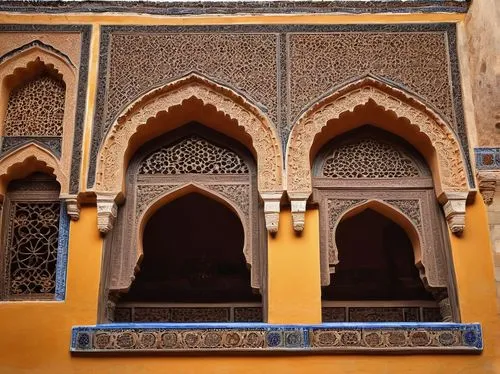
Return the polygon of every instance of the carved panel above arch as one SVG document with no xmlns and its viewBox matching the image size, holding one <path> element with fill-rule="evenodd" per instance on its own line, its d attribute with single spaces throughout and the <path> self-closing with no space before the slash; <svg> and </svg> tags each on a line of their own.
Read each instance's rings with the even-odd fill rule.
<svg viewBox="0 0 500 374">
<path fill-rule="evenodd" d="M 387 25 L 228 25 L 206 26 L 102 26 L 101 31 L 100 73 L 88 186 L 93 186 L 99 148 L 113 122 L 122 110 L 124 103 L 130 103 L 159 84 L 175 80 L 189 73 L 197 72 L 253 99 L 267 115 L 281 137 L 282 147 L 286 145 L 293 125 L 302 112 L 325 95 L 352 80 L 367 74 L 380 76 L 415 94 L 446 120 L 459 139 L 467 166 L 470 170 L 467 137 L 463 113 L 460 77 L 456 46 L 456 26 L 452 24 Z M 467 169 L 470 186 L 474 185 L 471 171 Z"/>
</svg>

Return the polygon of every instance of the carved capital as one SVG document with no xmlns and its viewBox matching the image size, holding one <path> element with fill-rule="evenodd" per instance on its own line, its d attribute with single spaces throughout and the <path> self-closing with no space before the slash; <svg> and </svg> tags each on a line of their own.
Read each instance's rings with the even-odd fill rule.
<svg viewBox="0 0 500 374">
<path fill-rule="evenodd" d="M 493 202 L 494 196 L 496 191 L 497 183 L 500 179 L 500 171 L 494 171 L 488 170 L 490 171 L 478 171 L 477 174 L 479 189 L 485 203 L 485 204 L 489 205 Z"/>
<path fill-rule="evenodd" d="M 97 193 L 97 204 L 98 226 L 100 232 L 104 234 L 110 232 L 113 227 L 117 214 L 117 210 L 118 210 L 116 202 L 117 193 Z"/>
<path fill-rule="evenodd" d="M 458 236 L 462 234 L 465 227 L 465 220 L 466 204 L 468 192 L 446 192 L 446 190 L 440 198 L 447 221 L 449 226 L 452 233 Z"/>
<path fill-rule="evenodd" d="M 302 232 L 304 228 L 305 222 L 305 213 L 307 204 L 307 200 L 309 196 L 309 193 L 290 193 L 289 196 L 291 204 L 292 219 L 293 225 L 294 230 L 298 232 Z"/>
<path fill-rule="evenodd" d="M 280 206 L 280 202 L 283 192 L 266 192 L 261 194 L 264 201 L 264 210 L 266 227 L 269 233 L 276 233 L 278 230 L 279 220 Z"/>
<path fill-rule="evenodd" d="M 75 221 L 79 221 L 80 211 L 80 204 L 76 195 L 61 195 L 61 199 L 65 201 L 67 213 L 71 220 Z"/>
</svg>

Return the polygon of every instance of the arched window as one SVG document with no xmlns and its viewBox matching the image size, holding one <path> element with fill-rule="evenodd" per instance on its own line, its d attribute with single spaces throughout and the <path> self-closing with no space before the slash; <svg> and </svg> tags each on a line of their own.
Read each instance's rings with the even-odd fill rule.
<svg viewBox="0 0 500 374">
<path fill-rule="evenodd" d="M 251 322 L 264 320 L 261 298 L 262 287 L 261 262 L 265 257 L 265 243 L 261 243 L 258 234 L 264 224 L 257 191 L 255 162 L 249 152 L 236 142 L 198 124 L 190 124 L 143 145 L 132 159 L 128 168 L 125 204 L 120 208 L 116 228 L 107 239 L 112 250 L 109 285 L 105 293 L 109 296 L 108 303 L 111 307 L 103 318 L 113 321 L 186 322 Z"/>
<path fill-rule="evenodd" d="M 22 73 L 15 74 L 5 79 L 5 83 L 9 92 L 3 128 L 1 151 L 6 152 L 30 140 L 35 140 L 53 150 L 60 156 L 61 150 L 61 141 L 63 134 L 63 127 L 66 87 L 61 75 L 54 69 L 46 65 L 38 59 L 28 64 L 27 68 L 21 69 Z"/>
<path fill-rule="evenodd" d="M 63 300 L 65 295 L 68 219 L 65 213 L 64 205 L 60 202 L 59 195 L 60 186 L 54 177 L 39 173 L 34 173 L 23 179 L 14 180 L 9 183 L 3 206 L 2 219 L 2 267 L 3 281 L 0 286 L 1 298 L 5 300 L 28 300 L 33 299 L 54 300 Z"/>
<path fill-rule="evenodd" d="M 455 301 L 451 270 L 448 266 L 448 245 L 443 217 L 435 196 L 431 174 L 424 160 L 412 146 L 400 138 L 371 126 L 364 126 L 336 138 L 322 148 L 315 158 L 313 172 L 314 201 L 319 204 L 321 220 L 321 245 L 323 322 L 344 321 L 358 322 L 387 321 L 400 322 L 458 320 L 458 314 Z"/>
</svg>

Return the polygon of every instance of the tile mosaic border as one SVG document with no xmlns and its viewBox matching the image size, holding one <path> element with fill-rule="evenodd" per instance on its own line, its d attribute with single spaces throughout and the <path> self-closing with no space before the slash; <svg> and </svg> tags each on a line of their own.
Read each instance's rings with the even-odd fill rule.
<svg viewBox="0 0 500 374">
<path fill-rule="evenodd" d="M 31 4 L 24 1 L 3 1 L 0 5 L 0 11 L 28 13 L 68 13 L 93 12 L 100 13 L 104 12 L 137 13 L 156 15 L 203 15 L 212 14 L 265 13 L 274 14 L 305 13 L 348 13 L 352 14 L 367 13 L 430 13 L 435 12 L 466 13 L 469 7 L 471 0 L 408 0 L 404 1 L 398 0 L 341 0 L 319 1 L 303 0 L 297 1 L 271 0 L 249 1 L 212 1 L 208 4 L 204 1 L 118 1 L 114 2 L 108 1 L 87 1 L 75 2 L 47 1 Z"/>
<path fill-rule="evenodd" d="M 70 351 L 78 354 L 101 353 L 187 353 L 220 352 L 224 353 L 239 352 L 268 353 L 276 352 L 325 353 L 408 353 L 412 354 L 441 353 L 465 353 L 480 354 L 483 349 L 482 329 L 479 323 L 464 324 L 458 323 L 329 323 L 314 325 L 277 325 L 261 323 L 241 323 L 235 324 L 213 323 L 206 324 L 132 323 L 118 323 L 101 325 L 73 327 L 72 332 Z"/>
<path fill-rule="evenodd" d="M 500 170 L 500 148 L 491 147 L 483 148 L 475 148 L 474 150 L 476 165 L 477 170 Z"/>
</svg>

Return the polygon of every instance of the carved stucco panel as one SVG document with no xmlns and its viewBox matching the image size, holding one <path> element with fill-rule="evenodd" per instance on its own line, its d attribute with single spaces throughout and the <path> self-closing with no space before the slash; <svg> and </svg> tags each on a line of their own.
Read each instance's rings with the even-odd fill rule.
<svg viewBox="0 0 500 374">
<path fill-rule="evenodd" d="M 357 106 L 364 105 L 371 100 L 386 110 L 394 112 L 397 116 L 408 119 L 412 125 L 417 126 L 419 130 L 427 135 L 437 152 L 439 165 L 439 174 L 441 178 L 441 185 L 439 190 L 448 191 L 460 191 L 467 190 L 466 174 L 460 150 L 457 141 L 445 124 L 432 119 L 430 115 L 375 87 L 369 79 L 362 87 L 349 92 L 333 100 L 326 100 L 303 115 L 292 131 L 287 157 L 288 191 L 294 193 L 311 193 L 311 172 L 309 162 L 309 153 L 314 141 L 315 136 L 320 133 L 330 120 L 340 118 L 342 113 L 354 111 Z"/>
</svg>

